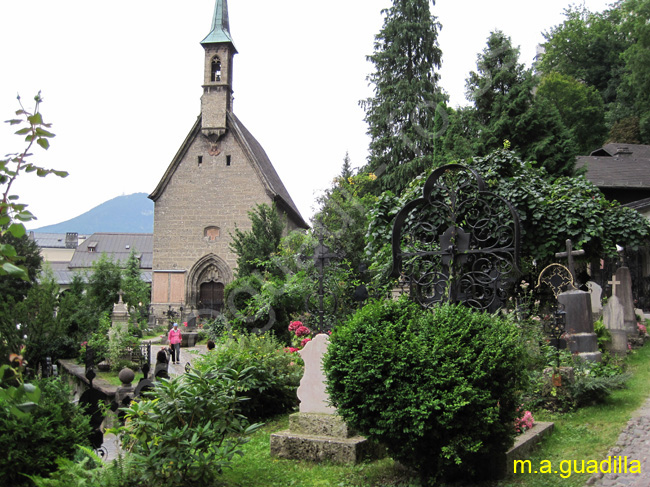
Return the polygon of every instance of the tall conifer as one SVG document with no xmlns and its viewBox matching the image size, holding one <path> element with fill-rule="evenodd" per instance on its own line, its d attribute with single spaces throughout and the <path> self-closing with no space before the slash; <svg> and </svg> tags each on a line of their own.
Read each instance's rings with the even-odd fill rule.
<svg viewBox="0 0 650 487">
<path fill-rule="evenodd" d="M 374 53 L 367 58 L 375 65 L 375 72 L 368 76 L 368 80 L 374 87 L 374 96 L 360 102 L 366 113 L 365 121 L 369 124 L 368 133 L 371 137 L 368 169 L 378 175 L 379 190 L 389 189 L 397 193 L 433 162 L 435 152 L 434 145 L 439 139 L 443 128 L 444 110 L 437 110 L 438 104 L 446 99 L 438 86 L 439 76 L 435 69 L 440 69 L 442 54 L 437 41 L 440 25 L 431 13 L 432 0 L 393 0 L 393 6 L 382 11 L 385 16 L 382 30 L 375 36 Z"/>
</svg>

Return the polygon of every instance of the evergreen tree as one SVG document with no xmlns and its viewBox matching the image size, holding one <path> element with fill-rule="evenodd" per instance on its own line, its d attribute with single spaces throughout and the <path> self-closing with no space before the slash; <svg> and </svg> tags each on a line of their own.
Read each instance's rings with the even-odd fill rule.
<svg viewBox="0 0 650 487">
<path fill-rule="evenodd" d="M 258 204 L 254 209 L 248 212 L 252 224 L 251 231 L 242 232 L 239 228 L 236 228 L 229 248 L 237 255 L 237 275 L 241 278 L 252 274 L 256 272 L 275 271 L 269 264 L 271 256 L 277 252 L 282 236 L 284 226 L 279 214 L 275 205 Z"/>
<path fill-rule="evenodd" d="M 121 285 L 121 276 L 122 272 L 118 264 L 105 254 L 102 254 L 99 260 L 92 263 L 92 272 L 88 278 L 88 283 L 87 292 L 92 306 L 96 311 L 97 316 L 106 311 L 111 312 L 115 303 L 118 302 Z"/>
<path fill-rule="evenodd" d="M 132 320 L 139 323 L 145 323 L 147 318 L 151 292 L 150 286 L 142 280 L 140 268 L 140 260 L 136 253 L 136 248 L 130 252 L 125 268 L 122 273 L 122 282 L 123 300 L 126 304 L 130 312 Z"/>
<path fill-rule="evenodd" d="M 350 178 L 353 174 L 350 163 L 349 153 L 346 150 L 346 156 L 345 154 L 343 165 L 342 165 L 340 177 L 344 179 L 346 179 Z"/>
<path fill-rule="evenodd" d="M 466 82 L 468 99 L 474 102 L 477 118 L 480 125 L 478 154 L 483 155 L 503 147 L 504 141 L 509 139 L 514 150 L 524 159 L 534 161 L 537 166 L 546 168 L 549 173 L 555 175 L 569 175 L 572 171 L 577 150 L 569 132 L 563 124 L 558 110 L 548 100 L 534 97 L 535 81 L 532 71 L 519 64 L 519 49 L 512 47 L 510 38 L 500 31 L 495 31 L 489 36 L 486 47 L 478 57 L 477 64 L 477 72 L 471 72 Z"/>
<path fill-rule="evenodd" d="M 365 120 L 368 124 L 368 133 L 371 137 L 368 170 L 379 176 L 377 189 L 399 191 L 431 164 L 435 157 L 435 144 L 439 136 L 440 116 L 435 115 L 445 98 L 438 84 L 439 76 L 436 70 L 440 68 L 442 55 L 437 39 L 440 25 L 430 11 L 431 0 L 393 0 L 393 6 L 381 12 L 385 15 L 383 29 L 375 36 L 374 53 L 367 58 L 375 65 L 375 72 L 368 76 L 368 80 L 374 87 L 374 96 L 360 102 L 366 113 Z"/>
</svg>

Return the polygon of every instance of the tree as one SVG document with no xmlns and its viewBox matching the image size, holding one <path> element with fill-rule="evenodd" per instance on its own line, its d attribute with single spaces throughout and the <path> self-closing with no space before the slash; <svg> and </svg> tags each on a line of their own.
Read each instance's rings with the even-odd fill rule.
<svg viewBox="0 0 650 487">
<path fill-rule="evenodd" d="M 46 151 L 49 147 L 49 139 L 55 136 L 49 130 L 51 124 L 44 123 L 40 110 L 41 97 L 39 93 L 35 98 L 35 107 L 32 113 L 25 110 L 18 97 L 20 109 L 15 112 L 17 118 L 6 121 L 11 125 L 17 125 L 21 127 L 14 133 L 25 137 L 26 147 L 22 152 L 9 154 L 4 158 L 0 160 L 0 184 L 3 188 L 0 203 L 0 238 L 7 233 L 16 238 L 22 237 L 27 233 L 23 222 L 31 221 L 35 218 L 33 214 L 27 210 L 27 204 L 18 203 L 19 196 L 11 193 L 12 185 L 21 173 L 36 172 L 37 176 L 44 177 L 51 173 L 61 177 L 67 177 L 67 172 L 44 168 L 35 165 L 28 160 L 32 155 L 30 151 L 35 143 Z M 28 279 L 28 272 L 19 262 L 19 255 L 11 243 L 4 242 L 0 244 L 0 276 L 9 274 L 18 276 L 24 279 Z"/>
<path fill-rule="evenodd" d="M 10 295 L 17 302 L 25 298 L 30 289 L 37 281 L 37 277 L 40 272 L 43 260 L 38 246 L 35 241 L 31 239 L 26 235 L 17 238 L 7 231 L 4 235 L 0 236 L 0 246 L 5 245 L 9 245 L 16 251 L 15 264 L 20 264 L 25 271 L 25 274 L 18 275 L 12 274 L 0 274 L 0 300 L 5 301 Z"/>
<path fill-rule="evenodd" d="M 601 96 L 594 86 L 590 86 L 571 77 L 557 72 L 553 72 L 542 79 L 537 92 L 537 96 L 547 99 L 555 106 L 559 113 L 563 123 L 569 130 L 580 154 L 586 155 L 602 145 L 606 137 L 607 129 L 605 125 L 604 106 Z"/>
<path fill-rule="evenodd" d="M 467 98 L 474 102 L 477 118 L 480 125 L 479 154 L 484 155 L 501 147 L 506 139 L 510 142 L 514 150 L 525 160 L 534 161 L 537 166 L 546 168 L 551 175 L 568 175 L 573 171 L 574 158 L 577 152 L 570 134 L 562 123 L 559 113 L 555 107 L 545 99 L 534 97 L 535 80 L 531 71 L 518 62 L 519 50 L 512 47 L 510 38 L 500 31 L 490 33 L 486 47 L 478 57 L 477 64 L 477 72 L 471 72 L 466 82 Z"/>
<path fill-rule="evenodd" d="M 91 305 L 96 312 L 97 318 L 103 312 L 111 312 L 114 304 L 118 302 L 122 279 L 120 266 L 104 253 L 103 253 L 97 261 L 93 262 L 92 267 L 92 272 L 88 277 L 87 294 Z"/>
<path fill-rule="evenodd" d="M 277 272 L 275 269 L 271 268 L 265 263 L 278 249 L 282 236 L 284 226 L 279 214 L 275 205 L 258 204 L 254 209 L 248 212 L 252 225 L 251 230 L 244 232 L 236 228 L 229 248 L 237 255 L 237 271 L 238 277 L 244 277 L 257 271 L 262 272 L 266 271 Z"/>
<path fill-rule="evenodd" d="M 442 123 L 439 104 L 446 99 L 438 85 L 439 77 L 435 70 L 440 68 L 442 55 L 437 39 L 440 25 L 430 11 L 431 0 L 394 0 L 391 8 L 381 11 L 385 16 L 382 30 L 375 36 L 374 53 L 366 58 L 375 65 L 375 70 L 367 79 L 374 88 L 374 96 L 360 102 L 366 113 L 365 120 L 368 124 L 368 133 L 371 137 L 369 161 L 367 171 L 379 175 L 378 186 L 383 190 L 390 189 L 399 191 L 414 177 L 430 166 L 435 157 L 436 145 Z"/>
<path fill-rule="evenodd" d="M 619 55 L 629 47 L 629 42 L 619 29 L 621 19 L 619 10 L 614 8 L 601 13 L 590 12 L 585 6 L 571 6 L 565 12 L 566 21 L 544 33 L 544 53 L 536 68 L 545 75 L 557 72 L 597 88 L 606 105 L 615 101 L 624 63 Z"/>
<path fill-rule="evenodd" d="M 146 322 L 150 300 L 150 287 L 142 278 L 140 270 L 140 260 L 136 253 L 136 249 L 132 249 L 127 260 L 125 268 L 123 271 L 121 285 L 123 293 L 123 299 L 130 311 L 132 320 L 138 323 Z"/>
</svg>

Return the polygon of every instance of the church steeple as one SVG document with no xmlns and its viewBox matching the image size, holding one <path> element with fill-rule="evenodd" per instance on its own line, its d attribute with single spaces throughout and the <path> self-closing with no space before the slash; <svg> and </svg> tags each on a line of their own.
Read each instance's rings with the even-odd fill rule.
<svg viewBox="0 0 650 487">
<path fill-rule="evenodd" d="M 233 58 L 237 51 L 234 45 L 230 31 L 227 0 L 215 0 L 215 6 L 211 30 L 201 43 L 205 51 L 205 58 L 203 92 L 201 100 L 202 134 L 216 140 L 226 133 L 226 113 L 232 110 L 232 70 Z"/>
<path fill-rule="evenodd" d="M 201 43 L 203 45 L 213 43 L 229 42 L 234 44 L 230 32 L 227 0 L 216 0 L 211 31 Z"/>
</svg>

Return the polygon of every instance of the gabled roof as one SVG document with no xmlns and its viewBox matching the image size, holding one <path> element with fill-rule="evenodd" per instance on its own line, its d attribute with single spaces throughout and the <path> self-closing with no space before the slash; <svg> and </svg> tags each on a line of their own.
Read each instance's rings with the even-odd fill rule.
<svg viewBox="0 0 650 487">
<path fill-rule="evenodd" d="M 305 229 L 310 227 L 304 220 L 277 173 L 264 149 L 237 117 L 231 112 L 227 112 L 227 127 L 239 141 L 247 154 L 267 193 L 276 204 L 289 215 L 298 226 Z M 161 196 L 183 158 L 187 152 L 191 144 L 201 133 L 201 115 L 197 120 L 171 162 L 157 186 L 149 196 L 154 202 Z"/>
<path fill-rule="evenodd" d="M 590 156 L 578 156 L 576 162 L 576 168 L 586 168 L 586 178 L 600 188 L 650 188 L 650 146 L 644 145 L 610 143 L 599 149 L 592 152 Z"/>
<path fill-rule="evenodd" d="M 68 266 L 70 269 L 79 268 L 88 268 L 92 266 L 92 263 L 100 259 L 102 254 L 105 253 L 112 258 L 114 262 L 120 262 L 124 266 L 132 250 L 135 250 L 137 255 L 140 256 L 140 269 L 152 269 L 153 251 L 153 234 L 117 233 L 94 233 L 78 246 Z"/>
</svg>

